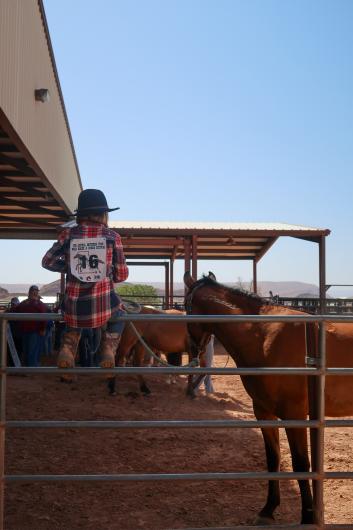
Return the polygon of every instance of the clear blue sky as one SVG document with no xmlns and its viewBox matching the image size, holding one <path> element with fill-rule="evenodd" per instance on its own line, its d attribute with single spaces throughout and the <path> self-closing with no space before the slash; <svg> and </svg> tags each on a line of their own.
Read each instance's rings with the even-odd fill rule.
<svg viewBox="0 0 353 530">
<path fill-rule="evenodd" d="M 293 2 L 278 0 L 161 0 L 135 1 L 101 0 L 44 0 L 52 42 L 84 187 L 102 188 L 112 205 L 122 207 L 110 217 L 115 220 L 275 221 L 332 229 L 327 244 L 327 281 L 333 283 L 353 283 L 352 219 L 353 199 L 353 3 L 349 0 L 298 0 Z M 317 246 L 289 239 L 276 244 L 259 264 L 259 280 L 298 280 L 318 283 Z M 53 281 L 55 276 L 40 269 L 41 256 L 49 243 L 29 243 L 31 256 L 25 273 L 13 263 L 11 250 L 8 254 L 9 275 L 2 282 Z M 200 263 L 200 273 L 213 267 L 222 281 L 251 278 L 251 266 L 243 263 Z M 131 281 L 162 280 L 162 270 L 138 268 L 131 270 Z"/>
</svg>

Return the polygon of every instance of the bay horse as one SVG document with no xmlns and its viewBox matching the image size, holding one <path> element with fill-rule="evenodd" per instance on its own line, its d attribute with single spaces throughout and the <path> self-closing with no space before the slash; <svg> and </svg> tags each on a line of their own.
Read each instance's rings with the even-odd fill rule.
<svg viewBox="0 0 353 530">
<path fill-rule="evenodd" d="M 177 365 L 181 365 L 182 353 L 187 352 L 190 360 L 198 355 L 198 351 L 193 343 L 190 339 L 186 322 L 136 321 L 133 324 L 148 346 L 154 351 L 165 352 L 169 364 Z M 140 342 L 129 322 L 124 328 L 119 346 L 116 355 L 116 366 L 125 366 L 132 350 L 133 350 L 133 366 L 143 366 L 145 363 L 145 358 L 148 353 Z M 173 314 L 180 315 L 185 314 L 181 311 L 175 310 L 161 310 L 148 306 L 141 306 L 140 314 Z M 146 395 L 152 393 L 143 376 L 138 375 L 141 392 Z M 115 376 L 108 379 L 108 385 L 109 393 L 113 395 L 116 393 L 116 378 Z M 192 376 L 188 376 L 187 394 L 191 397 L 195 397 L 194 387 L 192 381 Z M 180 354 L 179 359 L 173 354 Z M 201 364 L 203 357 L 201 352 Z"/>
<path fill-rule="evenodd" d="M 305 367 L 306 344 L 304 323 L 285 323 L 275 322 L 243 323 L 188 323 L 189 333 L 196 342 L 201 341 L 204 333 L 213 333 L 229 353 L 238 367 Z M 218 283 L 212 273 L 196 282 L 187 271 L 184 276 L 184 282 L 188 289 L 186 296 L 186 305 L 188 314 L 225 315 L 296 315 L 304 313 L 279 305 L 273 305 L 256 295 Z M 245 390 L 252 399 L 254 414 L 258 420 L 306 420 L 308 413 L 307 375 L 248 375 L 241 377 Z M 327 323 L 326 328 L 327 354 L 327 367 L 353 367 L 353 323 Z M 326 376 L 325 408 L 327 416 L 353 416 L 353 376 Z M 308 472 L 310 468 L 306 428 L 287 428 L 286 433 L 291 453 L 293 470 L 297 472 Z M 280 449 L 278 428 L 263 428 L 262 433 L 264 441 L 268 472 L 278 472 L 280 468 Z M 267 499 L 256 520 L 256 524 L 273 524 L 274 512 L 280 503 L 279 481 L 269 481 Z M 299 480 L 302 509 L 301 524 L 313 524 L 313 503 L 309 480 Z M 315 334 L 318 325 L 313 325 Z"/>
</svg>

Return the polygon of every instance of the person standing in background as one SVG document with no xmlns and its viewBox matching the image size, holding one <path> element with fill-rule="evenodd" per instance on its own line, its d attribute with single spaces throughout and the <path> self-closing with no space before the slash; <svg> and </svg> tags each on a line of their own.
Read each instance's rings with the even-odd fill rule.
<svg viewBox="0 0 353 530">
<path fill-rule="evenodd" d="M 22 334 L 20 328 L 20 322 L 14 321 L 9 320 L 9 324 L 13 340 L 17 353 L 22 365 L 24 362 L 22 355 Z M 10 299 L 10 305 L 6 312 L 8 313 L 12 313 L 16 312 L 16 309 L 20 302 L 17 296 Z M 10 366 L 13 362 L 11 358 L 10 350 L 8 345 L 8 363 Z"/>
<path fill-rule="evenodd" d="M 26 366 L 32 366 L 36 367 L 40 365 L 40 357 L 42 341 L 42 337 L 44 336 L 46 327 L 46 321 L 19 321 L 19 328 L 22 335 L 22 351 L 23 361 Z M 40 299 L 38 286 L 32 285 L 29 289 L 28 294 L 28 298 L 17 305 L 14 312 L 19 313 L 47 313 L 48 309 L 46 305 L 42 303 Z"/>
</svg>

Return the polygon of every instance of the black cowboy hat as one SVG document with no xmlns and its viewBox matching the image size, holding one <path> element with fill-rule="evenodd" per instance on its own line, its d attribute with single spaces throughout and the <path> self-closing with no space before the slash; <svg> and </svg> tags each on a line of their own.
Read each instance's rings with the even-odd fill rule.
<svg viewBox="0 0 353 530">
<path fill-rule="evenodd" d="M 115 208 L 109 208 L 107 202 L 106 198 L 103 192 L 99 190 L 95 189 L 86 189 L 81 192 L 78 198 L 78 207 L 75 211 L 75 216 L 82 216 L 92 214 L 101 214 L 101 213 L 114 211 L 120 209 L 119 207 Z"/>
</svg>

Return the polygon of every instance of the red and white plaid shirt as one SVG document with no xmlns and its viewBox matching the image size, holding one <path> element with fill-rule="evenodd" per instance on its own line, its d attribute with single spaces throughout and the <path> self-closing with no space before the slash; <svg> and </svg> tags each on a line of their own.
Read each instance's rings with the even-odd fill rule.
<svg viewBox="0 0 353 530">
<path fill-rule="evenodd" d="M 123 282 L 129 277 L 120 236 L 100 223 L 90 222 L 83 222 L 74 227 L 61 232 L 56 243 L 47 252 L 42 260 L 42 266 L 50 271 L 66 273 L 67 279 L 64 302 L 64 314 L 67 325 L 73 328 L 95 328 L 103 326 L 121 306 L 121 301 L 114 289 L 114 283 Z M 70 241 L 74 239 L 97 238 L 106 238 L 106 277 L 102 280 L 95 283 L 83 282 L 70 273 Z"/>
</svg>

